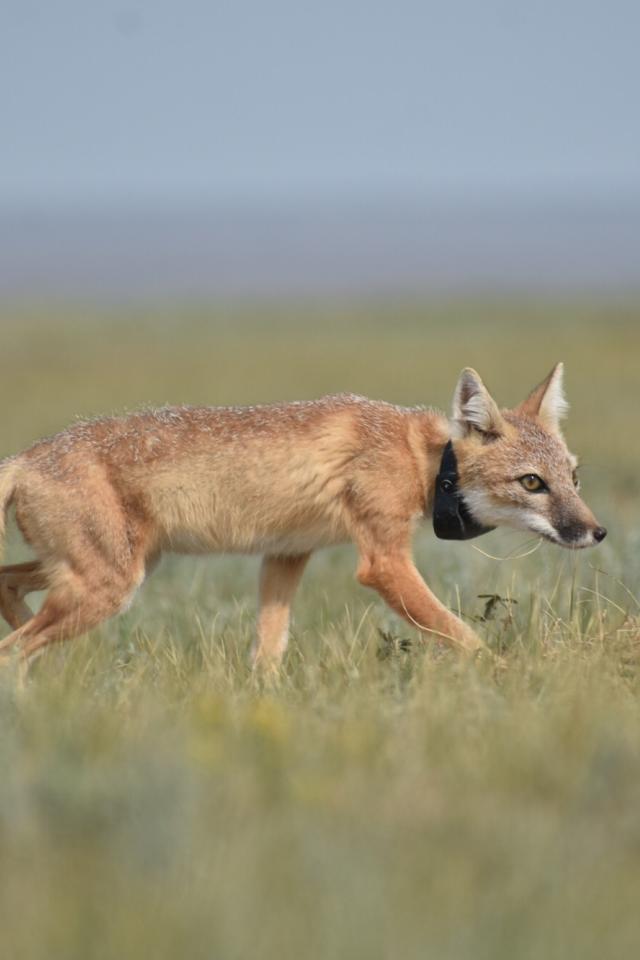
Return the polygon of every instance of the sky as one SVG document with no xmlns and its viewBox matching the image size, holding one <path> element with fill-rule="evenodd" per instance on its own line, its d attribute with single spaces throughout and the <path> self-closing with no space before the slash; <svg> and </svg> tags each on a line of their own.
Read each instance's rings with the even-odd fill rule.
<svg viewBox="0 0 640 960">
<path fill-rule="evenodd" d="M 61 206 L 67 209 L 142 202 L 175 206 L 203 203 L 309 201 L 403 195 L 450 200 L 550 196 L 605 199 L 640 198 L 640 4 L 635 0 L 538 0 L 392 0 L 261 0 L 148 0 L 113 2 L 94 0 L 0 0 L 0 207 Z"/>
</svg>

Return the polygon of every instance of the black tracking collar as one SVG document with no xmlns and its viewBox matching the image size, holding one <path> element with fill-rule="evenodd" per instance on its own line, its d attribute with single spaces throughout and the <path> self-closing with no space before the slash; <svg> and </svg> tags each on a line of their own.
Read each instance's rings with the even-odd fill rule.
<svg viewBox="0 0 640 960">
<path fill-rule="evenodd" d="M 466 540 L 489 532 L 495 528 L 481 525 L 473 519 L 458 488 L 458 479 L 457 462 L 451 439 L 449 440 L 444 449 L 438 474 L 436 478 L 433 514 L 433 525 L 436 536 L 441 539 L 454 540 Z"/>
</svg>

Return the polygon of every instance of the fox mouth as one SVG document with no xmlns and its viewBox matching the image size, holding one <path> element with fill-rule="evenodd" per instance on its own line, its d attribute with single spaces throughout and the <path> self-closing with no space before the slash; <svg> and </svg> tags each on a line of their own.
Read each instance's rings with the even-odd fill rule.
<svg viewBox="0 0 640 960">
<path fill-rule="evenodd" d="M 548 518 L 533 510 L 511 505 L 492 502 L 484 491 L 475 489 L 466 489 L 462 495 L 468 509 L 475 521 L 486 526 L 505 526 L 534 533 L 550 543 L 571 550 L 578 550 L 596 546 L 605 538 L 607 531 L 602 527 L 589 525 L 576 519 L 574 523 L 566 521 L 558 528 Z"/>
<path fill-rule="evenodd" d="M 584 536 L 579 539 L 569 540 L 563 538 L 556 533 L 552 534 L 547 532 L 543 532 L 539 530 L 535 530 L 542 538 L 548 542 L 562 547 L 569 550 L 579 550 L 588 548 L 596 545 L 591 539 Z"/>
<path fill-rule="evenodd" d="M 606 537 L 606 530 L 601 527 L 597 527 L 594 531 L 589 530 L 581 533 L 577 536 L 569 537 L 564 537 L 553 527 L 553 532 L 545 530 L 532 528 L 546 540 L 569 550 L 580 550 L 596 546 Z"/>
</svg>

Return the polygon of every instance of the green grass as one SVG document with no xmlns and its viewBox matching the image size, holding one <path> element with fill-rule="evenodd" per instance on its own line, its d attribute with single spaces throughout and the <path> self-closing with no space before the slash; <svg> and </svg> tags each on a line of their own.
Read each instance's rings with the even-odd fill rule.
<svg viewBox="0 0 640 960">
<path fill-rule="evenodd" d="M 166 401 L 243 402 L 311 396 L 344 388 L 391 400 L 447 405 L 460 367 L 476 365 L 502 403 L 516 402 L 559 359 L 565 359 L 572 410 L 567 437 L 584 462 L 583 494 L 611 533 L 601 548 L 574 556 L 548 545 L 521 559 L 490 560 L 473 546 L 499 557 L 526 552 L 526 534 L 497 532 L 473 544 L 440 544 L 425 530 L 416 543 L 418 564 L 436 593 L 472 620 L 483 616 L 486 593 L 506 597 L 477 628 L 504 659 L 500 670 L 487 660 L 473 665 L 424 642 L 354 581 L 355 556 L 349 548 L 322 552 L 311 561 L 297 599 L 292 644 L 279 680 L 267 685 L 251 675 L 246 657 L 255 615 L 256 558 L 166 559 L 125 615 L 38 660 L 22 689 L 14 665 L 0 672 L 0 943 L 7 959 L 190 958 L 491 960 L 635 957 L 640 944 L 640 499 L 637 412 L 640 317 L 632 306 L 469 304 L 349 310 L 252 311 L 208 310 L 84 317 L 5 311 L 0 366 L 0 452 L 9 453 L 77 416 Z M 25 554 L 12 534 L 9 557 Z"/>
</svg>

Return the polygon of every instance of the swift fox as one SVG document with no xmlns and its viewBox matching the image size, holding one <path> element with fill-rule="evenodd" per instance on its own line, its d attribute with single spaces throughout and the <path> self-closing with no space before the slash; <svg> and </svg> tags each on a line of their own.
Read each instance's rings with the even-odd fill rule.
<svg viewBox="0 0 640 960">
<path fill-rule="evenodd" d="M 475 370 L 464 369 L 456 387 L 451 418 L 428 408 L 405 408 L 346 394 L 313 401 L 236 408 L 172 407 L 79 423 L 0 463 L 0 521 L 13 504 L 19 529 L 37 557 L 30 562 L 0 568 L 0 611 L 14 630 L 0 644 L 2 652 L 17 644 L 25 661 L 51 643 L 81 634 L 126 607 L 163 552 L 189 553 L 232 552 L 263 554 L 254 662 L 278 664 L 287 645 L 290 603 L 312 550 L 351 541 L 359 552 L 358 581 L 378 591 L 391 608 L 415 626 L 469 652 L 483 646 L 476 633 L 434 597 L 412 561 L 411 542 L 415 526 L 432 515 L 438 536 L 465 538 L 502 524 L 533 532 L 570 549 L 594 545 L 607 535 L 578 494 L 576 460 L 566 447 L 558 425 L 565 412 L 561 363 L 515 410 L 500 410 Z M 30 591 L 48 590 L 39 612 L 34 615 L 23 599 Z"/>
</svg>

